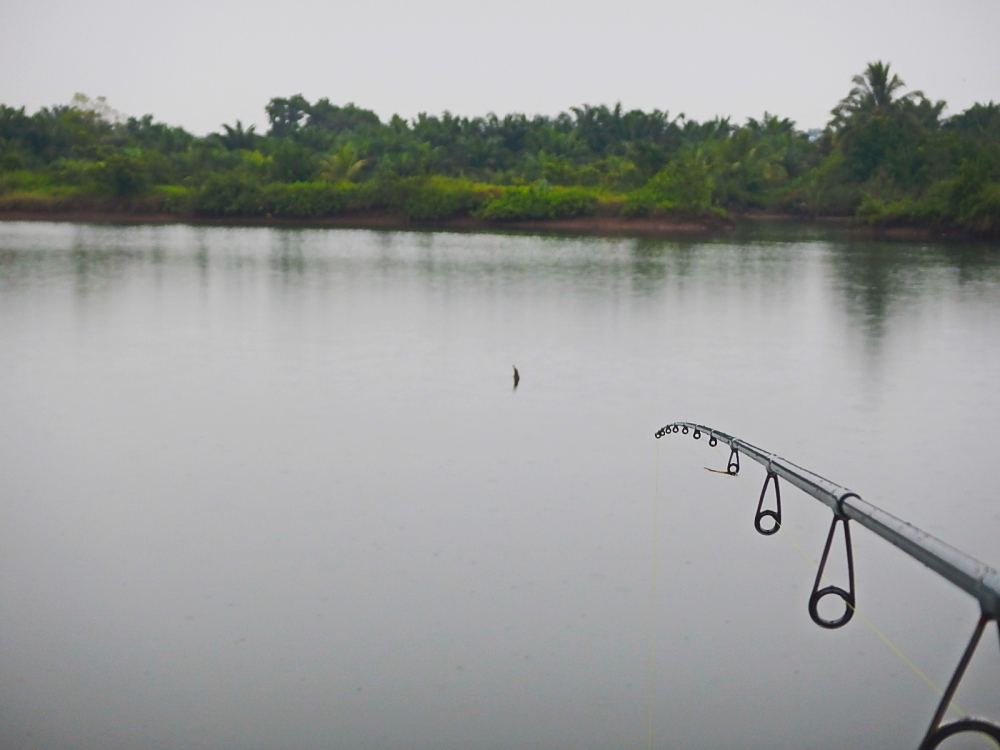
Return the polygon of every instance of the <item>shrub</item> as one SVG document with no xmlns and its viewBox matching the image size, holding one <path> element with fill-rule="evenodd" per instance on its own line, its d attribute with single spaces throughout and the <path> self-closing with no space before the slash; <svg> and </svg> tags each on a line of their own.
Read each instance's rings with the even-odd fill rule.
<svg viewBox="0 0 1000 750">
<path fill-rule="evenodd" d="M 249 216 L 263 214 L 263 198 L 261 189 L 257 182 L 235 173 L 223 173 L 209 177 L 194 194 L 192 207 L 197 214 L 212 216 Z"/>
<path fill-rule="evenodd" d="M 82 208 L 101 208 L 99 200 L 82 194 L 79 188 L 68 186 L 59 186 L 41 191 L 14 191 L 0 194 L 0 210 L 9 211 L 29 211 L 36 212 L 70 210 Z"/>
<path fill-rule="evenodd" d="M 934 183 L 920 197 L 906 196 L 891 199 L 875 194 L 865 195 L 856 213 L 857 217 L 873 225 L 916 224 L 940 228 L 957 227 L 976 233 L 990 234 L 1000 229 L 1000 182 L 982 181 L 973 186 L 965 183 L 962 175 Z"/>
<path fill-rule="evenodd" d="M 195 191 L 190 187 L 179 185 L 159 185 L 152 189 L 152 196 L 159 200 L 158 209 L 170 213 L 184 214 L 192 210 L 195 198 Z"/>
<path fill-rule="evenodd" d="M 965 228 L 978 233 L 997 233 L 1000 229 L 1000 182 L 986 182 L 981 185 L 965 204 L 957 217 L 959 224 Z"/>
<path fill-rule="evenodd" d="M 621 215 L 628 217 L 644 217 L 658 214 L 669 213 L 674 207 L 672 202 L 657 195 L 655 191 L 643 188 L 627 194 L 621 208 Z"/>
<path fill-rule="evenodd" d="M 346 211 L 367 211 L 387 208 L 388 204 L 383 201 L 381 181 L 376 180 L 352 184 L 352 191 L 348 197 Z"/>
<path fill-rule="evenodd" d="M 148 162 L 140 156 L 123 152 L 112 154 L 98 165 L 94 173 L 95 180 L 100 189 L 116 197 L 134 197 L 144 192 L 151 184 L 150 168 Z"/>
<path fill-rule="evenodd" d="M 909 221 L 915 213 L 916 203 L 912 198 L 906 197 L 890 200 L 874 194 L 866 194 L 862 199 L 855 214 L 857 218 L 874 225 L 904 223 Z"/>
<path fill-rule="evenodd" d="M 289 182 L 308 181 L 314 179 L 320 172 L 320 163 L 314 152 L 294 142 L 286 141 L 279 141 L 270 154 L 270 160 L 268 164 L 271 180 Z"/>
<path fill-rule="evenodd" d="M 46 173 L 26 170 L 11 170 L 9 171 L 0 171 L 0 194 L 19 192 L 45 192 L 54 187 L 54 182 Z"/>
<path fill-rule="evenodd" d="M 575 187 L 552 187 L 543 183 L 530 186 L 517 186 L 503 188 L 499 195 L 488 200 L 476 213 L 479 218 L 504 221 L 515 220 L 565 218 L 577 216 L 591 215 L 595 213 L 598 200 L 596 193 L 587 189 Z"/>
<path fill-rule="evenodd" d="M 779 207 L 815 216 L 824 214 L 846 216 L 855 212 L 861 203 L 862 195 L 859 186 L 851 181 L 841 153 L 833 152 L 815 168 L 807 172 L 794 181 L 782 198 L 776 202 Z"/>
<path fill-rule="evenodd" d="M 714 207 L 715 179 L 708 158 L 698 149 L 688 149 L 681 152 L 634 194 L 633 200 L 627 203 L 626 210 L 639 211 L 652 209 L 671 210 L 675 209 L 685 213 L 698 214 L 709 212 Z"/>
<path fill-rule="evenodd" d="M 357 190 L 356 186 L 350 183 L 304 182 L 294 183 L 274 183 L 264 186 L 261 191 L 261 212 L 278 217 L 299 218 L 308 218 L 341 214 L 349 207 L 352 194 Z"/>
<path fill-rule="evenodd" d="M 408 180 L 400 195 L 401 204 L 399 207 L 407 218 L 419 221 L 437 220 L 470 214 L 479 209 L 491 196 L 497 193 L 496 188 L 460 179 L 437 176 L 425 179 Z"/>
</svg>

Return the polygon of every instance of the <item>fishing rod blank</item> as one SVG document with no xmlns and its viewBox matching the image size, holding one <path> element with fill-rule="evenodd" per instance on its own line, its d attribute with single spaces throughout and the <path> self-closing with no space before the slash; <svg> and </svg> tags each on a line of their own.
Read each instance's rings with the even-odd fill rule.
<svg viewBox="0 0 1000 750">
<path fill-rule="evenodd" d="M 942 725 L 944 716 L 988 623 L 995 622 L 1000 636 L 1000 574 L 994 569 L 899 518 L 862 499 L 858 494 L 811 471 L 727 433 L 692 422 L 673 422 L 655 431 L 656 439 L 673 434 L 691 435 L 696 440 L 707 434 L 710 448 L 724 442 L 731 450 L 724 474 L 739 475 L 741 454 L 764 466 L 767 474 L 759 498 L 754 522 L 755 530 L 764 535 L 773 535 L 781 529 L 782 517 L 779 477 L 832 509 L 833 516 L 808 604 L 809 617 L 819 626 L 829 629 L 843 627 L 852 619 L 856 605 L 854 566 L 849 521 L 855 521 L 925 565 L 976 599 L 980 606 L 981 614 L 970 640 L 952 676 L 920 745 L 920 750 L 931 750 L 948 738 L 964 732 L 978 732 L 1000 742 L 1000 725 L 987 719 L 968 717 Z M 842 531 L 848 575 L 847 589 L 834 585 L 820 586 L 838 526 Z M 838 618 L 826 619 L 819 612 L 819 602 L 828 595 L 843 600 L 845 612 Z M 764 507 L 769 485 L 774 487 L 774 509 Z"/>
</svg>

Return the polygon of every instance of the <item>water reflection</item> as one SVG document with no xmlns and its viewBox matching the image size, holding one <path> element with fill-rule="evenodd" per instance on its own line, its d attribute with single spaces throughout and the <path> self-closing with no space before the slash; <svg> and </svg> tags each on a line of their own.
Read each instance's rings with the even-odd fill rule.
<svg viewBox="0 0 1000 750">
<path fill-rule="evenodd" d="M 271 259 L 271 267 L 284 276 L 291 275 L 303 275 L 307 269 L 307 263 L 304 253 L 302 236 L 299 232 L 291 231 L 283 231 L 275 233 L 273 245 L 274 249 Z"/>
<path fill-rule="evenodd" d="M 638 294 L 653 295 L 659 291 L 669 276 L 681 278 L 687 274 L 696 255 L 696 243 L 670 242 L 648 238 L 641 238 L 630 242 L 630 251 L 632 262 L 633 287 Z"/>
<path fill-rule="evenodd" d="M 892 304 L 905 304 L 907 297 L 914 293 L 914 280 L 910 275 L 913 265 L 913 254 L 922 254 L 922 248 L 870 242 L 853 242 L 845 244 L 841 252 L 831 256 L 831 266 L 837 278 L 839 288 L 844 296 L 845 309 L 850 319 L 870 337 L 874 349 L 884 335 Z M 932 260 L 924 257 L 919 267 L 926 273 L 927 269 L 926 260 Z"/>
<path fill-rule="evenodd" d="M 894 316 L 904 316 L 927 303 L 938 304 L 954 297 L 964 286 L 982 283 L 993 286 L 998 282 L 997 250 L 989 245 L 969 244 L 934 245 L 894 242 L 851 241 L 840 244 L 829 256 L 830 267 L 835 277 L 834 287 L 840 292 L 843 308 L 852 326 L 863 333 L 867 360 L 877 367 Z"/>
</svg>

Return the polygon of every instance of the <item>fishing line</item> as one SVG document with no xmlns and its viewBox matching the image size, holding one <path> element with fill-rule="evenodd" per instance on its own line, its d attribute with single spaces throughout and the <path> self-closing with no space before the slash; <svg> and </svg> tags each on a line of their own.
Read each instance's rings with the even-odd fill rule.
<svg viewBox="0 0 1000 750">
<path fill-rule="evenodd" d="M 833 515 L 809 599 L 809 616 L 820 628 L 835 629 L 844 626 L 857 614 L 864 625 L 906 668 L 933 691 L 941 694 L 935 713 L 919 747 L 935 748 L 954 735 L 973 732 L 987 736 L 1000 744 L 1000 724 L 970 715 L 946 723 L 943 718 L 950 712 L 965 714 L 965 710 L 955 702 L 955 694 L 974 655 L 986 627 L 1000 619 L 1000 572 L 934 537 L 906 521 L 864 500 L 855 492 L 762 448 L 714 428 L 690 422 L 672 422 L 653 433 L 656 439 L 678 434 L 691 435 L 695 441 L 707 435 L 710 448 L 723 443 L 731 449 L 726 474 L 739 475 L 741 454 L 766 468 L 767 475 L 759 497 L 754 523 L 757 533 L 772 536 L 782 527 L 779 477 L 828 507 Z M 948 580 L 976 599 L 980 608 L 980 616 L 970 639 L 944 691 L 870 618 L 858 611 L 856 604 L 854 559 L 849 524 L 851 519 Z M 835 584 L 821 585 L 838 525 L 842 533 L 848 580 L 846 588 Z M 845 604 L 844 614 L 832 619 L 819 611 L 820 602 L 831 595 Z M 808 565 L 817 564 L 790 528 L 787 533 L 795 550 Z M 773 482 L 774 507 L 765 507 L 765 497 Z"/>
<path fill-rule="evenodd" d="M 844 602 L 860 620 L 887 648 L 894 655 L 917 677 L 936 693 L 942 692 L 942 688 L 929 676 L 882 630 L 866 615 L 858 609 L 856 603 Z M 807 566 L 814 567 L 819 563 L 806 550 L 800 539 L 790 526 L 783 525 L 780 521 L 775 520 L 777 527 L 784 530 L 788 538 L 788 544 L 796 551 Z M 967 714 L 956 701 L 951 701 L 948 708 L 954 713 Z"/>
<path fill-rule="evenodd" d="M 865 614 L 858 609 L 857 604 L 846 600 L 845 603 L 871 633 L 897 658 L 922 682 L 933 691 L 940 693 L 942 688 L 925 672 L 880 628 Z M 774 531 L 784 529 L 788 543 L 799 555 L 808 566 L 814 567 L 820 563 L 808 553 L 802 541 L 790 526 L 784 526 L 779 518 L 772 516 L 775 526 Z M 967 712 L 953 700 L 949 705 L 951 712 L 963 714 Z M 712 469 L 706 466 L 705 469 L 715 474 L 734 476 L 727 471 Z M 775 532 L 769 532 L 769 536 Z"/>
<path fill-rule="evenodd" d="M 651 526 L 652 532 L 650 547 L 651 551 L 648 626 L 647 676 L 646 683 L 646 727 L 647 749 L 653 750 L 655 730 L 654 724 L 655 688 L 657 669 L 656 651 L 657 641 L 657 622 L 656 611 L 659 587 L 661 509 L 660 488 L 661 454 L 658 444 L 654 444 L 654 495 Z"/>
</svg>

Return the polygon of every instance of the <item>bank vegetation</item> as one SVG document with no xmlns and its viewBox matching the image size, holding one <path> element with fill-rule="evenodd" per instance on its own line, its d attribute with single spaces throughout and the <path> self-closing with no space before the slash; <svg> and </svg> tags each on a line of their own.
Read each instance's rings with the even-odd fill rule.
<svg viewBox="0 0 1000 750">
<path fill-rule="evenodd" d="M 36 112 L 0 105 L 0 214 L 42 215 L 76 211 L 207 219 L 312 221 L 340 217 L 395 217 L 402 222 L 431 224 L 459 220 L 488 223 L 547 222 L 585 217 L 611 217 L 621 225 L 631 220 L 718 223 L 740 214 L 761 213 L 805 218 L 839 217 L 874 226 L 907 226 L 932 231 L 994 236 L 1000 234 L 1000 105 L 991 102 L 945 117 L 945 104 L 908 89 L 887 63 L 873 62 L 859 75 L 822 130 L 802 131 L 790 120 L 768 113 L 738 125 L 723 117 L 701 122 L 665 112 L 585 105 L 554 117 L 421 115 L 410 122 L 396 116 L 385 122 L 368 109 L 321 99 L 312 103 L 300 95 L 272 99 L 265 107 L 270 128 L 264 134 L 238 121 L 202 138 L 152 119 L 119 116 L 104 100 L 77 95 L 69 105 L 44 108 Z"/>
</svg>

